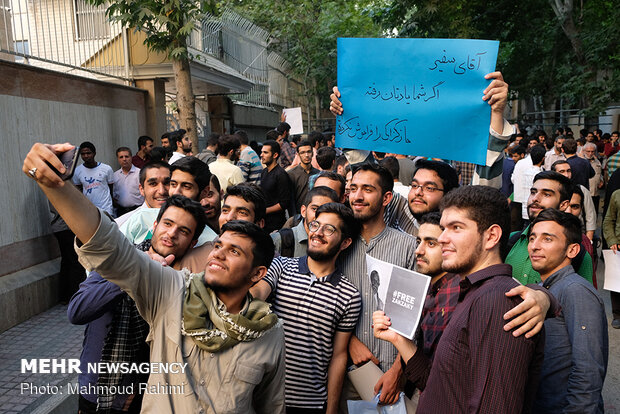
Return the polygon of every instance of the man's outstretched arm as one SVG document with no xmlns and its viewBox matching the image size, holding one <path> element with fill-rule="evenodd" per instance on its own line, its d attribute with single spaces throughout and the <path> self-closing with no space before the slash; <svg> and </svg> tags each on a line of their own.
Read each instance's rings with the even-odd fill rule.
<svg viewBox="0 0 620 414">
<path fill-rule="evenodd" d="M 31 148 L 24 161 L 22 169 L 27 176 L 34 179 L 71 230 L 82 243 L 87 242 L 94 234 L 98 227 L 100 219 L 100 214 L 97 208 L 81 193 L 72 185 L 66 183 L 47 165 L 46 161 L 61 173 L 66 171 L 59 159 L 58 155 L 72 149 L 73 145 L 67 143 L 54 145 L 37 143 Z M 34 178 L 29 172 L 35 169 Z"/>
<path fill-rule="evenodd" d="M 178 278 L 171 277 L 176 271 L 164 267 L 152 260 L 145 254 L 135 249 L 110 219 L 100 216 L 99 210 L 73 186 L 62 181 L 47 165 L 46 160 L 61 173 L 64 169 L 57 155 L 74 147 L 69 144 L 35 144 L 24 161 L 23 170 L 29 177 L 34 179 L 44 192 L 52 204 L 82 244 L 78 253 L 81 263 L 89 270 L 96 270 L 106 279 L 116 284 L 134 299 L 142 316 L 149 323 L 154 319 L 159 307 L 167 307 L 166 301 L 177 293 L 181 283 Z"/>
</svg>

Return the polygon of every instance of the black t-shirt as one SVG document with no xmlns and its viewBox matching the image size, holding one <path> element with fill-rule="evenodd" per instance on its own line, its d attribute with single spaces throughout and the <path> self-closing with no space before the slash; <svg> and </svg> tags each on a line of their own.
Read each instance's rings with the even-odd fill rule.
<svg viewBox="0 0 620 414">
<path fill-rule="evenodd" d="M 572 183 L 582 185 L 589 190 L 589 179 L 595 175 L 595 172 L 590 163 L 586 160 L 577 156 L 572 156 L 565 161 L 571 166 L 572 173 L 571 178 Z"/>
<path fill-rule="evenodd" d="M 291 199 L 291 184 L 289 176 L 281 166 L 277 165 L 270 171 L 266 168 L 262 172 L 260 185 L 265 193 L 267 201 L 266 206 L 271 207 L 278 203 L 282 206 L 282 210 L 275 213 L 267 214 L 265 220 L 265 230 L 269 233 L 282 227 L 286 221 L 285 210 L 290 209 Z"/>
</svg>

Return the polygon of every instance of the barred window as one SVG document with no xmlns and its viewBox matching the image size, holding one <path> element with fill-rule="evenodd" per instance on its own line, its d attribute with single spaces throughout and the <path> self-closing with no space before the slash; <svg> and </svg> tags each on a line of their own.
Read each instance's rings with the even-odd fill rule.
<svg viewBox="0 0 620 414">
<path fill-rule="evenodd" d="M 95 6 L 88 4 L 83 0 L 74 0 L 75 19 L 76 39 L 79 40 L 89 40 L 106 38 L 110 36 L 110 32 L 111 26 L 105 15 L 105 11 L 107 8 L 107 4 L 103 6 Z"/>
</svg>

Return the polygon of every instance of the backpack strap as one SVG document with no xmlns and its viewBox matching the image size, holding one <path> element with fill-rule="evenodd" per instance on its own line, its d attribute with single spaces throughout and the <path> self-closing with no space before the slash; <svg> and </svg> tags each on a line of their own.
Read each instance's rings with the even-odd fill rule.
<svg viewBox="0 0 620 414">
<path fill-rule="evenodd" d="M 286 257 L 294 257 L 294 252 L 295 242 L 294 237 L 293 230 L 289 228 L 284 228 L 279 230 L 281 238 L 281 250 L 280 255 Z"/>
</svg>

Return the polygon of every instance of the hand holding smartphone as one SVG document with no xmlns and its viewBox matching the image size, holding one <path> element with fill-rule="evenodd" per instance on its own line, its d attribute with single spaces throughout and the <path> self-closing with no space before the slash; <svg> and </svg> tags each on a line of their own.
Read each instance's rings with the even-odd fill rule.
<svg viewBox="0 0 620 414">
<path fill-rule="evenodd" d="M 74 173 L 75 169 L 77 165 L 77 161 L 79 153 L 79 147 L 74 147 L 74 148 L 59 155 L 59 159 L 65 168 L 65 172 L 66 173 L 62 174 L 48 162 L 46 160 L 46 164 L 64 181 L 71 179 Z"/>
</svg>

